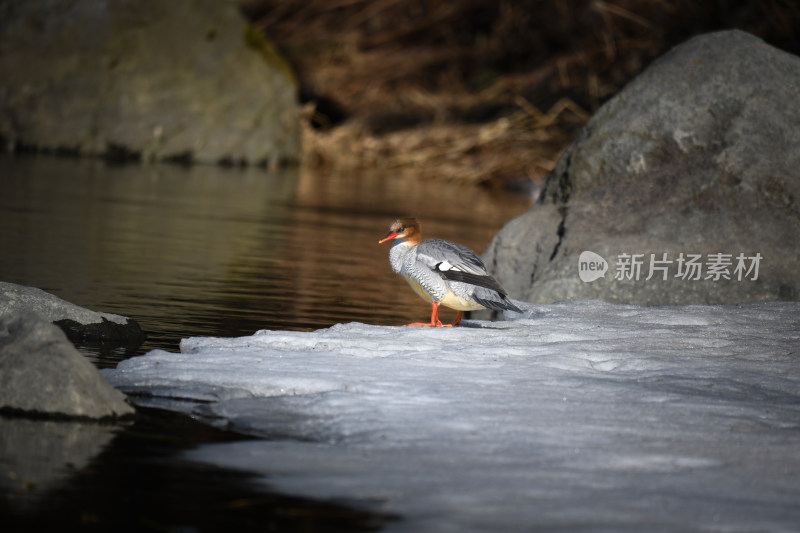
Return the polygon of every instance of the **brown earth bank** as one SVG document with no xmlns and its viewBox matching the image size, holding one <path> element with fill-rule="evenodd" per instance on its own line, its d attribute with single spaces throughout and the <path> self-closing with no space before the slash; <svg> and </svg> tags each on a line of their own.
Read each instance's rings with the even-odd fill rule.
<svg viewBox="0 0 800 533">
<path fill-rule="evenodd" d="M 493 185 L 514 186 L 541 183 L 586 120 L 657 57 L 694 35 L 721 29 L 739 28 L 764 39 L 767 43 L 795 54 L 800 53 L 800 5 L 787 0 L 757 1 L 716 0 L 712 2 L 623 0 L 525 0 L 498 2 L 459 0 L 428 2 L 421 0 L 238 0 L 244 13 L 279 49 L 294 67 L 304 108 L 304 163 L 318 169 L 341 171 L 388 170 L 396 174 Z"/>
</svg>

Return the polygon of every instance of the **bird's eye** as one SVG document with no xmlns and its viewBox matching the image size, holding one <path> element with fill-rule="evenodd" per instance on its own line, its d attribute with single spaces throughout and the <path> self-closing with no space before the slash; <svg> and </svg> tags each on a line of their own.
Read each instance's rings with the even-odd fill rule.
<svg viewBox="0 0 800 533">
<path fill-rule="evenodd" d="M 405 231 L 406 228 L 404 227 L 400 227 L 402 228 L 399 228 L 398 232 L 402 232 Z"/>
</svg>

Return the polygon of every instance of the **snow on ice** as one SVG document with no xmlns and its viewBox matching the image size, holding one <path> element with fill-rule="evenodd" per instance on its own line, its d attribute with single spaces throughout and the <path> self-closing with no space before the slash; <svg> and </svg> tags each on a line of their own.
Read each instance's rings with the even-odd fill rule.
<svg viewBox="0 0 800 533">
<path fill-rule="evenodd" d="M 727 306 L 642 307 L 594 302 L 568 302 L 551 305 L 527 305 L 525 314 L 504 322 L 468 321 L 456 328 L 388 327 L 351 323 L 312 332 L 261 331 L 244 338 L 193 338 L 182 341 L 180 354 L 157 351 L 122 362 L 117 369 L 104 371 L 111 382 L 142 404 L 183 411 L 206 422 L 263 438 L 203 446 L 187 454 L 187 459 L 258 472 L 269 490 L 359 505 L 401 517 L 385 526 L 391 531 L 522 531 L 563 529 L 586 531 L 797 531 L 800 512 L 800 303 L 773 303 Z"/>
</svg>

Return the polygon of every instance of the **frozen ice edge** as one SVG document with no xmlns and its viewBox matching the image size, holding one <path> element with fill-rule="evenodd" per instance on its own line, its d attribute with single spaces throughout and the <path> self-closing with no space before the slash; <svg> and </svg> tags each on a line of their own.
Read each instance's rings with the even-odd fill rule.
<svg viewBox="0 0 800 533">
<path fill-rule="evenodd" d="M 386 526 L 393 531 L 528 531 L 536 529 L 671 531 L 796 531 L 800 517 L 800 302 L 725 306 L 641 307 L 594 302 L 566 302 L 552 305 L 526 305 L 526 314 L 504 322 L 467 322 L 465 327 L 441 329 L 343 324 L 312 332 L 260 331 L 253 336 L 234 339 L 195 338 L 182 341 L 180 354 L 154 351 L 104 372 L 114 385 L 148 403 L 183 411 L 208 422 L 265 439 L 204 446 L 186 454 L 189 459 L 259 472 L 270 489 L 311 497 L 355 502 L 404 517 Z"/>
</svg>

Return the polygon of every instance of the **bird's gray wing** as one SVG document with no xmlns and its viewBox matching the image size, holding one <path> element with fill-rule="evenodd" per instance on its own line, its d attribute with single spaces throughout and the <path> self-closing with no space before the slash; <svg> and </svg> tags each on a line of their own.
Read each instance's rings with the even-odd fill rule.
<svg viewBox="0 0 800 533">
<path fill-rule="evenodd" d="M 436 272 L 444 279 L 466 283 L 494 290 L 503 295 L 507 294 L 501 285 L 489 274 L 481 260 L 475 252 L 464 246 L 452 242 L 434 239 L 421 242 L 417 247 L 417 259 Z"/>
</svg>

